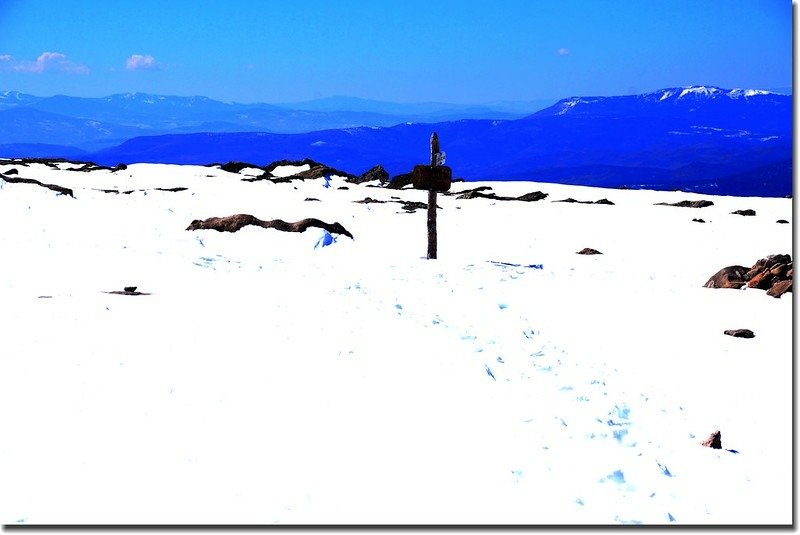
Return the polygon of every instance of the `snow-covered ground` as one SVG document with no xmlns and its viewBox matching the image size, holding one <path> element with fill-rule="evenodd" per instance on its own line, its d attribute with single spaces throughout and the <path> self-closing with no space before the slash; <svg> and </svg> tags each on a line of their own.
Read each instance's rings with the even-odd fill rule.
<svg viewBox="0 0 800 535">
<path fill-rule="evenodd" d="M 406 214 L 400 203 L 358 204 L 360 199 L 427 201 L 427 192 L 352 185 L 338 177 L 282 183 L 241 181 L 255 172 L 229 173 L 216 168 L 138 164 L 124 170 L 81 172 L 5 162 L 0 170 L 75 189 L 75 199 L 31 184 L 0 183 L 0 401 L 3 433 L 0 442 L 0 510 L 2 523 L 398 524 L 790 524 L 792 520 L 792 293 L 775 300 L 760 290 L 703 289 L 709 276 L 732 263 L 750 266 L 766 255 L 791 252 L 792 234 L 790 199 L 742 198 L 527 183 L 455 183 L 453 192 L 488 184 L 500 196 L 542 190 L 550 196 L 536 203 L 438 196 L 438 260 L 426 260 L 426 210 Z M 292 233 L 249 226 L 235 233 L 184 230 L 192 220 L 239 213 L 292 222 L 309 217 L 340 223 L 354 235 L 320 247 L 321 228 Z M 701 197 L 715 204 L 701 209 L 653 205 Z M 721 451 L 698 444 L 717 428 L 723 434 Z M 588 202 L 607 197 L 615 206 L 551 202 L 568 197 Z M 740 340 L 722 332 L 749 327 L 757 337 Z M 140 297 L 104 293 L 138 285 Z M 757 210 L 755 218 L 729 214 L 745 207 Z M 585 246 L 599 249 L 603 255 L 577 255 Z M 104 193 L 97 189 L 136 190 L 129 194 Z"/>
</svg>

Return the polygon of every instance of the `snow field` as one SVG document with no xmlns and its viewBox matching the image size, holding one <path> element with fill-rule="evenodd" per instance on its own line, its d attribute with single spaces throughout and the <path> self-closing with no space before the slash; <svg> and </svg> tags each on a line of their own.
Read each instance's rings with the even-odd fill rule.
<svg viewBox="0 0 800 535">
<path fill-rule="evenodd" d="M 776 225 L 776 218 L 791 218 L 791 200 L 713 197 L 671 192 L 623 191 L 532 183 L 488 183 L 501 195 L 517 195 L 540 189 L 551 195 L 537 203 L 439 197 L 439 261 L 425 261 L 425 210 L 407 215 L 398 204 L 355 204 L 362 197 L 426 201 L 427 193 L 355 186 L 333 176 L 327 189 L 321 181 L 244 183 L 237 175 L 210 168 L 137 164 L 125 171 L 80 173 L 19 166 L 20 175 L 75 188 L 75 200 L 28 184 L 5 184 L 0 192 L 1 246 L 11 254 L 0 266 L 0 323 L 3 327 L 2 403 L 10 436 L 0 442 L 4 486 L 0 509 L 5 523 L 333 523 L 718 524 L 791 522 L 791 293 L 774 300 L 758 290 L 711 290 L 700 287 L 719 268 L 791 250 L 791 225 Z M 191 220 L 236 213 L 294 221 L 308 216 L 342 224 L 355 235 L 314 250 L 320 229 L 299 234 L 247 227 L 234 234 L 184 230 Z M 711 198 L 716 205 L 701 210 L 652 205 L 694 198 Z M 724 328 L 753 328 L 757 338 L 745 341 L 721 335 Z M 582 200 L 612 199 L 616 206 L 551 203 L 566 196 Z M 724 450 L 705 449 L 697 444 L 720 428 Z M 129 284 L 153 295 L 132 297 L 103 293 Z M 92 187 L 148 190 L 118 195 L 92 191 Z M 587 245 L 605 253 L 591 258 L 574 254 Z M 757 218 L 728 214 L 739 208 L 756 208 Z M 151 188 L 178 186 L 189 191 L 164 193 Z"/>
</svg>

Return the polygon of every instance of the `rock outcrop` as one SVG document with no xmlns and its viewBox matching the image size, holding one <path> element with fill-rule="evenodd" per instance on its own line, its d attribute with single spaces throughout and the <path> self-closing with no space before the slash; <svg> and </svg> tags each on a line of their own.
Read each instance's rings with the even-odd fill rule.
<svg viewBox="0 0 800 535">
<path fill-rule="evenodd" d="M 273 228 L 277 230 L 288 232 L 303 232 L 309 227 L 317 227 L 326 230 L 332 234 L 342 234 L 353 239 L 353 235 L 339 223 L 327 223 L 315 218 L 308 218 L 295 222 L 290 223 L 279 219 L 265 221 L 249 214 L 237 214 L 224 217 L 213 217 L 203 220 L 193 220 L 186 229 L 187 231 L 194 230 L 210 229 L 222 232 L 235 232 L 248 225 L 258 226 L 264 228 Z"/>
<path fill-rule="evenodd" d="M 681 207 L 702 208 L 714 205 L 713 201 L 705 200 L 697 200 L 693 201 L 685 200 L 673 203 L 659 202 L 661 203 L 655 203 L 655 205 Z"/>
<path fill-rule="evenodd" d="M 0 178 L 6 182 L 11 183 L 24 183 L 37 185 L 63 195 L 67 195 L 74 198 L 73 191 L 72 189 L 53 184 L 43 183 L 34 179 L 23 178 L 16 176 L 10 176 L 0 173 Z"/>
<path fill-rule="evenodd" d="M 754 338 L 755 336 L 754 332 L 749 329 L 731 329 L 726 331 L 725 329 L 724 334 L 734 337 L 743 338 Z"/>
<path fill-rule="evenodd" d="M 585 248 L 575 254 L 588 255 L 593 255 L 604 254 L 599 251 L 595 249 L 591 248 Z"/>
<path fill-rule="evenodd" d="M 734 265 L 723 268 L 713 275 L 703 286 L 707 288 L 726 288 L 739 289 L 743 287 L 746 283 L 744 276 L 748 272 L 748 268 L 740 265 Z"/>
<path fill-rule="evenodd" d="M 603 198 L 596 201 L 579 201 L 575 199 L 570 197 L 564 199 L 552 201 L 553 202 L 575 203 L 586 204 L 614 205 L 615 203 L 607 199 Z"/>
<path fill-rule="evenodd" d="M 793 268 L 793 262 L 789 254 L 774 254 L 758 260 L 751 268 L 740 266 L 729 266 L 721 270 L 709 279 L 704 286 L 710 288 L 733 288 L 738 289 L 746 285 L 750 288 L 766 290 L 768 295 L 778 298 L 785 293 L 792 291 Z"/>
<path fill-rule="evenodd" d="M 412 184 L 413 180 L 413 173 L 407 173 L 394 176 L 388 184 L 387 187 L 390 189 L 401 189 L 406 186 Z"/>
<path fill-rule="evenodd" d="M 389 173 L 380 165 L 376 165 L 358 177 L 347 179 L 347 181 L 359 184 L 362 183 L 374 181 L 378 181 L 383 184 L 389 181 Z"/>
<path fill-rule="evenodd" d="M 721 433 L 718 429 L 717 431 L 712 432 L 710 436 L 705 440 L 701 442 L 701 445 L 715 449 L 722 449 L 721 440 Z"/>
</svg>

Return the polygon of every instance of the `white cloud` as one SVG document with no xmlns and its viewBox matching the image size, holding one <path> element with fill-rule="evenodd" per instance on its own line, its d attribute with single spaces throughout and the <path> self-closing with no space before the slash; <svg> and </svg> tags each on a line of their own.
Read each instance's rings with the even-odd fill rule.
<svg viewBox="0 0 800 535">
<path fill-rule="evenodd" d="M 148 55 L 132 54 L 126 61 L 126 70 L 157 70 L 161 67 L 152 55 Z"/>
<path fill-rule="evenodd" d="M 65 54 L 57 52 L 44 52 L 34 61 L 24 61 L 20 62 L 13 67 L 15 71 L 35 73 L 43 73 L 47 71 L 55 71 L 76 74 L 87 74 L 91 71 L 87 66 L 70 61 Z M 9 61 L 12 56 L 8 56 Z"/>
<path fill-rule="evenodd" d="M 569 49 L 562 47 L 563 48 L 559 48 L 556 53 L 560 56 L 565 56 L 569 55 L 570 52 Z"/>
<path fill-rule="evenodd" d="M 0 55 L 0 61 L 10 61 L 14 58 L 11 55 L 7 54 L 2 54 L 4 55 Z"/>
</svg>

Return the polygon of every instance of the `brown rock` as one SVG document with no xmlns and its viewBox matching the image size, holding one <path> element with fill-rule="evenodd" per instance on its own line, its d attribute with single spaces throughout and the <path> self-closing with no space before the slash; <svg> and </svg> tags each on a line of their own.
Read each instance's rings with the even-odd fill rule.
<svg viewBox="0 0 800 535">
<path fill-rule="evenodd" d="M 743 266 L 734 265 L 723 268 L 715 274 L 705 283 L 704 287 L 709 288 L 726 288 L 741 289 L 745 284 L 745 279 L 744 277 L 748 270 L 749 269 Z"/>
<path fill-rule="evenodd" d="M 721 432 L 718 430 L 712 433 L 707 439 L 701 442 L 701 445 L 715 449 L 722 449 L 721 440 Z"/>
<path fill-rule="evenodd" d="M 782 279 L 785 278 L 785 275 L 788 270 L 788 266 L 785 264 L 778 264 L 769 270 L 769 272 L 772 275 L 778 277 Z"/>
<path fill-rule="evenodd" d="M 759 273 L 770 270 L 774 267 L 780 264 L 792 264 L 791 256 L 787 254 L 777 254 L 775 255 L 770 255 L 757 261 L 747 272 L 745 275 L 745 280 L 748 281 L 754 277 Z"/>
<path fill-rule="evenodd" d="M 755 336 L 752 330 L 746 329 L 732 329 L 730 330 L 724 330 L 724 334 L 734 337 L 743 338 L 754 338 Z"/>
<path fill-rule="evenodd" d="M 339 223 L 327 223 L 315 218 L 308 218 L 295 222 L 289 223 L 279 219 L 268 221 L 261 220 L 250 214 L 236 214 L 231 216 L 221 217 L 213 217 L 203 220 L 193 220 L 186 229 L 188 231 L 193 230 L 210 229 L 222 232 L 235 232 L 248 225 L 253 225 L 288 232 L 303 232 L 309 227 L 316 227 L 324 229 L 331 233 L 342 234 L 352 238 L 352 234 Z"/>
<path fill-rule="evenodd" d="M 780 298 L 784 293 L 788 292 L 792 292 L 792 279 L 782 280 L 775 282 L 769 290 L 766 291 L 767 295 L 777 298 Z"/>
<path fill-rule="evenodd" d="M 59 194 L 74 197 L 72 189 L 53 184 L 46 184 L 34 179 L 23 178 L 7 176 L 0 173 L 0 179 L 10 183 L 22 183 L 33 184 L 56 192 Z"/>
<path fill-rule="evenodd" d="M 756 274 L 747 282 L 747 286 L 751 288 L 757 288 L 766 290 L 771 287 L 774 280 L 774 278 L 767 269 Z"/>
<path fill-rule="evenodd" d="M 593 255 L 604 254 L 599 251 L 595 249 L 591 248 L 585 248 L 575 254 L 588 255 Z"/>
</svg>

